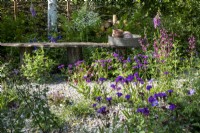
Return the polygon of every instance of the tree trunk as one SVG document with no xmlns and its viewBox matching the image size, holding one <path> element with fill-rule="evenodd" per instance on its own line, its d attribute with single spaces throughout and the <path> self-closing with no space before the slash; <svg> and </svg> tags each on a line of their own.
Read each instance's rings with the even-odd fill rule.
<svg viewBox="0 0 200 133">
<path fill-rule="evenodd" d="M 57 30 L 57 0 L 48 0 L 48 34 L 51 32 L 56 32 Z"/>
</svg>

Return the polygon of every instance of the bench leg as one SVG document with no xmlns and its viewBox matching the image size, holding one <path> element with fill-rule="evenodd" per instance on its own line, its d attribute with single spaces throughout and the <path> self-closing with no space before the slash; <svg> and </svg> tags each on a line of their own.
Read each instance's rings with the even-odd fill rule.
<svg viewBox="0 0 200 133">
<path fill-rule="evenodd" d="M 68 64 L 73 64 L 79 60 L 83 60 L 83 58 L 82 47 L 67 47 L 67 58 Z"/>
</svg>

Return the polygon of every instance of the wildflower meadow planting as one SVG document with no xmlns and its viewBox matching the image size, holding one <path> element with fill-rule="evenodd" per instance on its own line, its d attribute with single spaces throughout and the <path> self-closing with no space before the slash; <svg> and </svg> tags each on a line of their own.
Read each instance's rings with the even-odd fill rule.
<svg viewBox="0 0 200 133">
<path fill-rule="evenodd" d="M 33 0 L 28 5 L 30 9 L 28 16 L 29 20 L 24 20 L 30 27 L 13 32 L 14 36 L 9 34 L 6 30 L 0 32 L 0 41 L 3 45 L 8 42 L 26 42 L 29 38 L 29 44 L 33 47 L 25 47 L 23 55 L 19 54 L 19 48 L 7 47 L 0 46 L 0 132 L 5 133 L 30 133 L 34 132 L 49 133 L 158 133 L 198 133 L 200 130 L 200 71 L 199 46 L 199 34 L 197 30 L 191 31 L 195 27 L 196 21 L 185 28 L 184 23 L 188 16 L 178 14 L 178 8 L 173 8 L 171 16 L 165 13 L 162 7 L 170 8 L 169 3 L 161 1 L 154 5 L 150 2 L 136 1 L 129 3 L 115 1 L 116 7 L 107 7 L 110 12 L 104 12 L 98 8 L 98 5 L 105 4 L 113 4 L 109 1 L 104 1 L 101 3 L 94 1 L 80 1 L 80 3 L 72 0 L 70 5 L 75 8 L 79 7 L 77 12 L 72 13 L 68 19 L 61 15 L 57 17 L 58 19 L 57 25 L 50 25 L 47 40 L 37 26 L 42 20 L 40 14 L 43 10 L 36 6 L 37 2 Z M 59 46 L 66 42 L 96 42 L 107 41 L 108 34 L 114 38 L 132 39 L 132 32 L 140 34 L 141 38 L 137 38 L 137 42 L 133 42 L 133 46 L 129 47 L 110 46 L 104 46 L 92 47 L 94 46 L 81 47 L 82 57 L 73 62 L 66 59 L 65 55 L 69 55 L 69 49 L 54 47 L 41 47 L 38 43 L 45 42 Z M 121 12 L 125 11 L 125 15 L 119 12 L 117 15 L 122 18 L 115 22 L 106 21 L 106 27 L 103 22 L 104 18 L 103 14 L 115 12 L 118 7 L 125 6 Z M 8 17 L 0 16 L 0 29 L 9 24 L 5 22 L 10 20 L 8 12 L 4 12 Z M 19 18 L 27 18 L 22 14 L 18 14 L 12 28 L 19 23 L 23 24 Z M 180 15 L 175 18 L 180 20 L 177 24 L 173 19 L 171 23 L 167 19 L 173 16 L 173 13 Z M 146 8 L 146 4 L 153 5 L 158 10 L 154 11 Z M 189 7 L 178 0 L 182 8 L 186 12 Z M 131 6 L 135 7 L 133 14 L 128 14 L 128 10 Z M 200 4 L 199 2 L 194 0 L 189 2 L 190 5 Z M 75 58 L 74 50 L 70 58 Z M 195 5 L 190 11 L 197 10 Z M 29 48 L 32 48 L 30 53 L 25 50 Z M 138 42 L 139 46 L 135 48 L 134 44 Z M 6 8 L 7 2 L 2 2 Z M 58 2 L 53 4 L 63 5 Z M 174 1 L 175 6 L 180 6 Z M 20 35 L 25 32 L 25 37 Z M 198 20 L 198 16 L 192 18 Z M 40 28 L 44 28 L 41 23 Z"/>
</svg>

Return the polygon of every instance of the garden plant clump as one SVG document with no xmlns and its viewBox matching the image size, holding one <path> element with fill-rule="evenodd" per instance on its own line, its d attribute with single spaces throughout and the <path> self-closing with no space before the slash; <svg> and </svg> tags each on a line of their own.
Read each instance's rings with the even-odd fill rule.
<svg viewBox="0 0 200 133">
<path fill-rule="evenodd" d="M 173 32 L 165 26 L 160 11 L 151 21 L 151 25 L 145 30 L 143 38 L 138 39 L 141 47 L 133 49 L 128 48 L 127 53 L 113 48 L 95 48 L 89 55 L 91 57 L 84 60 L 79 60 L 72 64 L 63 63 L 56 55 L 53 55 L 49 49 L 35 48 L 31 54 L 25 53 L 24 63 L 17 69 L 12 60 L 7 63 L 0 61 L 0 132 L 6 133 L 9 132 L 38 132 L 49 133 L 53 132 L 64 133 L 80 133 L 84 132 L 97 133 L 161 133 L 172 132 L 183 133 L 198 132 L 200 129 L 200 75 L 200 61 L 197 48 L 198 38 L 193 34 L 189 34 L 186 39 L 187 45 L 183 47 L 181 33 Z M 72 15 L 73 21 L 67 21 L 68 25 L 64 26 L 66 31 L 70 31 L 65 39 L 70 40 L 94 40 L 87 35 L 99 26 L 101 18 L 98 13 L 91 11 L 88 12 L 83 5 L 79 12 L 76 12 Z M 54 43 L 63 38 L 59 37 L 49 36 L 49 41 Z M 36 20 L 37 14 L 31 3 L 31 16 Z M 69 38 L 77 31 L 77 37 Z M 148 29 L 153 29 L 149 36 Z M 123 27 L 119 21 L 119 28 Z M 60 80 L 56 83 L 52 80 Z M 31 42 L 36 42 L 34 38 Z M 63 22 L 66 19 L 61 18 Z M 53 53 L 57 53 L 56 49 Z"/>
</svg>

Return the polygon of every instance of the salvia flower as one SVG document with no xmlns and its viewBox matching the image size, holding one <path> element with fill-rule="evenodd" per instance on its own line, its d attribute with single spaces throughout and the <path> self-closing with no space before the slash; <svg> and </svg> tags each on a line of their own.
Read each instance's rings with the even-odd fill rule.
<svg viewBox="0 0 200 133">
<path fill-rule="evenodd" d="M 32 15 L 32 17 L 35 17 L 36 16 L 36 12 L 32 3 L 31 2 L 30 11 Z"/>
<path fill-rule="evenodd" d="M 97 105 L 97 103 L 94 103 L 92 106 L 94 109 Z"/>
<path fill-rule="evenodd" d="M 157 14 L 153 19 L 154 27 L 155 29 L 160 26 L 161 22 L 161 20 L 158 12 Z"/>
<path fill-rule="evenodd" d="M 174 90 L 169 90 L 166 92 L 168 92 L 170 96 L 171 96 L 171 95 L 173 91 Z"/>
<path fill-rule="evenodd" d="M 58 69 L 60 69 L 64 68 L 64 64 L 62 64 L 58 66 Z"/>
<path fill-rule="evenodd" d="M 176 105 L 174 104 L 169 104 L 169 110 L 173 111 L 176 107 Z"/>
<path fill-rule="evenodd" d="M 115 93 L 117 94 L 118 98 L 122 96 L 123 94 L 120 92 Z"/>
<path fill-rule="evenodd" d="M 190 89 L 188 92 L 188 95 L 192 96 L 193 95 L 194 95 L 196 91 L 194 89 Z"/>
<path fill-rule="evenodd" d="M 120 76 L 118 76 L 115 80 L 116 83 L 120 82 L 123 83 L 124 81 L 124 77 Z"/>
<path fill-rule="evenodd" d="M 72 69 L 73 67 L 72 63 L 71 65 L 70 63 L 68 66 L 68 69 Z"/>
<path fill-rule="evenodd" d="M 108 110 L 106 110 L 106 106 L 104 106 L 100 107 L 97 111 L 99 113 L 104 115 L 107 114 Z"/>
<path fill-rule="evenodd" d="M 150 112 L 148 108 L 144 107 L 146 108 L 139 108 L 138 107 L 137 112 L 147 116 L 148 114 L 149 116 L 149 112 Z"/>
<path fill-rule="evenodd" d="M 157 99 L 152 96 L 151 95 L 148 99 L 149 103 L 151 103 L 152 106 L 157 106 L 158 104 L 158 103 Z"/>
<path fill-rule="evenodd" d="M 128 75 L 126 79 L 126 81 L 131 82 L 134 80 L 134 75 Z"/>
<path fill-rule="evenodd" d="M 188 38 L 189 48 L 190 52 L 193 52 L 195 50 L 196 46 L 196 41 L 194 36 L 192 36 Z"/>
<path fill-rule="evenodd" d="M 102 98 L 100 97 L 102 96 L 98 96 L 97 98 L 96 96 L 96 100 L 99 102 L 100 102 Z"/>
<path fill-rule="evenodd" d="M 151 85 L 147 85 L 146 88 L 149 92 L 152 87 Z"/>
<path fill-rule="evenodd" d="M 129 100 L 131 96 L 128 94 L 124 96 L 126 97 L 125 98 L 128 100 Z"/>
<path fill-rule="evenodd" d="M 103 83 L 105 80 L 106 82 L 106 78 L 101 77 L 100 79 L 99 77 L 99 81 Z"/>
<path fill-rule="evenodd" d="M 111 86 L 110 87 L 114 89 L 116 89 L 116 85 L 115 84 L 111 84 Z"/>
<path fill-rule="evenodd" d="M 114 52 L 113 55 L 113 57 L 118 57 L 120 55 Z"/>
<path fill-rule="evenodd" d="M 113 97 L 107 97 L 106 99 L 109 103 L 110 104 L 111 104 L 112 98 Z"/>
</svg>

